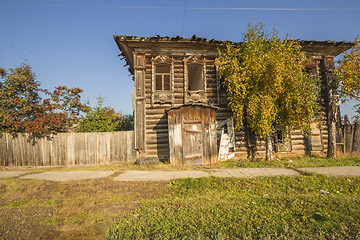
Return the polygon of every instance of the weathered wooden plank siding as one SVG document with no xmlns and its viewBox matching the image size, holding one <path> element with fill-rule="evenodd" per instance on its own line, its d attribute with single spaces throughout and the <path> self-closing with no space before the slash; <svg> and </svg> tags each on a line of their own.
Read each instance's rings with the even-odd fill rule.
<svg viewBox="0 0 360 240">
<path fill-rule="evenodd" d="M 174 165 L 211 165 L 217 163 L 217 141 L 216 130 L 215 109 L 198 105 L 199 106 L 190 105 L 177 108 L 173 108 L 168 112 L 169 126 L 170 158 L 170 163 Z"/>
<path fill-rule="evenodd" d="M 21 134 L 15 137 L 9 134 L 2 134 L 0 138 L 0 166 L 58 166 L 75 165 L 98 164 L 105 164 L 113 162 L 130 162 L 135 161 L 134 140 L 134 131 L 125 131 L 123 132 L 85 133 L 60 133 L 56 135 L 50 140 L 46 138 L 38 139 L 36 143 L 29 142 L 26 136 Z"/>
</svg>

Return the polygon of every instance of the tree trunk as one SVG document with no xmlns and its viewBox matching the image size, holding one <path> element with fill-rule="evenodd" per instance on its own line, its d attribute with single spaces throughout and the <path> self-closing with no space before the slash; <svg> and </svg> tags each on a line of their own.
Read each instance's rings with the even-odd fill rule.
<svg viewBox="0 0 360 240">
<path fill-rule="evenodd" d="M 337 96 L 333 93 L 335 92 L 332 88 L 329 93 L 330 94 L 329 98 L 328 113 L 328 142 L 327 157 L 335 159 L 336 157 L 337 129 L 337 112 L 339 108 L 338 105 L 338 101 Z"/>
<path fill-rule="evenodd" d="M 328 121 L 328 142 L 327 157 L 335 159 L 336 157 L 336 118 L 334 117 L 335 118 L 330 117 L 330 118 Z"/>
<path fill-rule="evenodd" d="M 328 136 L 328 140 L 327 157 L 336 159 L 336 138 L 337 132 L 336 128 L 337 112 L 339 108 L 338 90 L 339 90 L 340 83 L 336 81 L 334 76 L 335 70 L 334 61 L 333 57 L 325 57 L 324 59 L 325 75 L 327 88 L 327 103 L 328 101 L 327 110 L 327 114 Z"/>
<path fill-rule="evenodd" d="M 271 138 L 271 134 L 268 134 L 266 137 L 266 161 L 272 161 L 273 157 L 273 150 Z"/>
</svg>

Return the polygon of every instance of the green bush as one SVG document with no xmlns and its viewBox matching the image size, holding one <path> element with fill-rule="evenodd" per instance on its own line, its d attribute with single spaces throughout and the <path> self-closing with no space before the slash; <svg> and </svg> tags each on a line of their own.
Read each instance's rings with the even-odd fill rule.
<svg viewBox="0 0 360 240">
<path fill-rule="evenodd" d="M 114 111 L 114 109 L 110 107 L 102 107 L 102 103 L 104 99 L 100 96 L 98 99 L 98 103 L 97 107 L 88 108 L 86 115 L 80 118 L 78 122 L 77 132 L 103 132 L 124 131 L 133 130 L 133 115 L 123 115 Z"/>
</svg>

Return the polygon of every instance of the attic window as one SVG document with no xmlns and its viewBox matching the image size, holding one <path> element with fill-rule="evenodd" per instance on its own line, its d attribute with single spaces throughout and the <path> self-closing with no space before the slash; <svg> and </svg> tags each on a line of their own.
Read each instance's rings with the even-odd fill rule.
<svg viewBox="0 0 360 240">
<path fill-rule="evenodd" d="M 192 64 L 187 66 L 188 76 L 188 81 L 189 91 L 196 91 L 203 90 L 203 74 L 202 65 L 196 64 Z"/>
<path fill-rule="evenodd" d="M 169 91 L 170 89 L 170 65 L 157 65 L 155 71 L 155 90 L 160 91 Z"/>
</svg>

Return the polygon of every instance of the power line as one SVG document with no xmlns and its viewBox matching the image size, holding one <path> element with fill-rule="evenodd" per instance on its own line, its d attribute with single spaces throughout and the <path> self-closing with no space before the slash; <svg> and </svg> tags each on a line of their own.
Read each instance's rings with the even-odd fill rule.
<svg viewBox="0 0 360 240">
<path fill-rule="evenodd" d="M 0 3 L 1 6 L 18 7 L 41 7 L 64 8 L 107 8 L 130 9 L 149 9 L 172 10 L 212 10 L 235 11 L 360 11 L 360 8 L 245 8 L 235 7 L 221 8 L 199 7 L 172 7 L 150 6 L 104 6 L 106 5 L 101 6 L 91 5 L 62 5 L 40 4 L 14 4 Z"/>
</svg>

